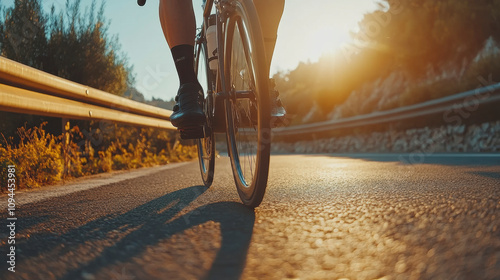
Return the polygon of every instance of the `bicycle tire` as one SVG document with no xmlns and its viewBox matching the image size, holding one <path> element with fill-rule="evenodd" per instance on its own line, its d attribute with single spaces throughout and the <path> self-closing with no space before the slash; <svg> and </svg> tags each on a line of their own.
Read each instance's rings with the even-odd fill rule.
<svg viewBox="0 0 500 280">
<path fill-rule="evenodd" d="M 245 205 L 256 208 L 262 202 L 267 185 L 270 160 L 270 147 L 271 141 L 269 91 L 268 85 L 269 77 L 269 71 L 266 66 L 263 38 L 257 13 L 251 0 L 234 0 L 232 4 L 226 23 L 224 59 L 224 73 L 226 80 L 226 92 L 230 96 L 225 100 L 226 118 L 226 130 L 228 149 L 235 182 L 240 198 Z"/>
<path fill-rule="evenodd" d="M 204 94 L 204 109 L 207 121 L 204 127 L 204 138 L 197 139 L 198 157 L 202 180 L 204 184 L 207 188 L 211 186 L 214 177 L 215 161 L 215 140 L 211 124 L 212 120 L 211 111 L 213 104 L 212 100 L 213 96 L 210 95 L 209 92 L 214 92 L 214 88 L 213 76 L 209 67 L 207 56 L 207 46 L 205 42 L 196 43 L 195 54 L 195 72 L 202 86 Z"/>
</svg>

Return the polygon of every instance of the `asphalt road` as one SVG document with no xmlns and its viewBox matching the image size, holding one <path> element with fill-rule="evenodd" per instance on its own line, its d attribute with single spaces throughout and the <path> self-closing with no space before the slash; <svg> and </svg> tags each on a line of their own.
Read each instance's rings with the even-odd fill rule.
<svg viewBox="0 0 500 280">
<path fill-rule="evenodd" d="M 102 175 L 89 179 L 76 181 L 76 187 L 57 187 L 41 192 L 17 193 L 16 213 L 15 273 L 9 272 L 6 255 L 9 251 L 5 195 L 2 210 L 0 279 L 323 279 L 500 279 L 500 155 L 492 155 L 405 155 L 286 155 L 273 157 L 268 191 L 261 206 L 253 211 L 241 205 L 234 186 L 227 157 L 218 159 L 214 185 L 208 190 L 202 187 L 197 162 L 113 175 Z M 76 190 L 72 192 L 57 192 L 62 189 Z"/>
</svg>

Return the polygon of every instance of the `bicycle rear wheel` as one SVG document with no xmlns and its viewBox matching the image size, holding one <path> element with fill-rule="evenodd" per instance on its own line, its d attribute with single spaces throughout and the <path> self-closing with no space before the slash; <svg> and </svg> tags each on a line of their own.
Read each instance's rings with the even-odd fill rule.
<svg viewBox="0 0 500 280">
<path fill-rule="evenodd" d="M 213 94 L 215 85 L 214 80 L 214 75 L 210 69 L 208 64 L 207 53 L 207 45 L 203 42 L 197 43 L 195 54 L 195 73 L 197 74 L 198 80 L 202 86 L 204 94 L 204 110 L 206 114 L 206 123 L 204 127 L 204 138 L 199 139 L 197 140 L 198 152 L 198 156 L 202 180 L 206 187 L 210 187 L 213 181 L 215 161 L 215 142 L 213 130 L 211 129 L 212 119 L 211 113 L 213 106 Z"/>
<path fill-rule="evenodd" d="M 266 64 L 263 39 L 257 13 L 251 0 L 232 1 L 231 13 L 226 22 L 224 68 L 224 74 L 226 78 L 226 91 L 230 96 L 225 100 L 228 150 L 232 165 L 233 173 L 239 196 L 245 205 L 255 207 L 259 205 L 263 198 L 267 184 L 270 158 L 270 122 L 269 91 L 268 87 L 269 73 Z"/>
</svg>

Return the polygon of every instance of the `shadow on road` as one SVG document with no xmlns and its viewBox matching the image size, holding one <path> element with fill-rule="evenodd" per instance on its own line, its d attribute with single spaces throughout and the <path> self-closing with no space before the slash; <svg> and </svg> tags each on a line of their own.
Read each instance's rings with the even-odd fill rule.
<svg viewBox="0 0 500 280">
<path fill-rule="evenodd" d="M 221 245 L 210 270 L 205 274 L 205 279 L 239 279 L 245 266 L 248 248 L 251 240 L 255 218 L 254 211 L 237 202 L 221 202 L 204 205 L 173 219 L 178 214 L 206 190 L 204 186 L 195 186 L 172 192 L 117 216 L 105 216 L 74 229 L 62 235 L 50 234 L 41 234 L 34 236 L 18 246 L 23 249 L 22 259 L 41 257 L 48 252 L 56 251 L 63 243 L 65 252 L 76 250 L 88 245 L 90 242 L 109 239 L 108 235 L 118 232 L 124 237 L 109 247 L 102 246 L 99 250 L 93 250 L 101 253 L 92 260 L 85 263 L 81 263 L 74 269 L 69 268 L 57 279 L 81 279 L 83 274 L 95 274 L 103 269 L 112 265 L 129 261 L 145 252 L 147 248 L 168 240 L 172 236 L 209 221 L 219 222 L 221 232 Z M 173 275 L 165 275 L 164 279 L 170 279 Z"/>
</svg>

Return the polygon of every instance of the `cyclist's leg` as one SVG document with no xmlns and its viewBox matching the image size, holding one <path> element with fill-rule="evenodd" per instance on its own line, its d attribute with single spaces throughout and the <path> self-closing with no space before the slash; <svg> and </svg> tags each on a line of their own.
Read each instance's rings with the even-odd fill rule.
<svg viewBox="0 0 500 280">
<path fill-rule="evenodd" d="M 196 25 L 192 2 L 183 0 L 160 0 L 160 6 L 159 8 L 161 25 L 166 39 L 171 49 L 172 48 L 181 45 L 189 45 L 193 46 L 195 37 Z"/>
<path fill-rule="evenodd" d="M 253 1 L 258 13 L 264 39 L 265 47 L 267 68 L 269 69 L 271 64 L 272 59 L 277 38 L 278 27 L 284 10 L 285 0 L 253 0 Z M 275 88 L 275 83 L 272 78 L 269 85 L 270 89 L 271 115 L 272 116 L 271 123 L 271 127 L 281 126 L 285 125 L 286 111 L 281 102 L 278 91 Z"/>
<path fill-rule="evenodd" d="M 194 71 L 194 41 L 196 30 L 196 25 L 192 3 L 192 1 L 182 0 L 160 0 L 160 4 L 159 9 L 161 25 L 166 39 L 172 53 L 180 83 L 180 87 L 176 99 L 177 103 L 170 118 L 173 125 L 181 128 L 200 125 L 204 123 L 205 117 L 202 108 L 202 95 L 198 94 L 201 89 Z"/>
<path fill-rule="evenodd" d="M 278 28 L 284 8 L 285 0 L 254 0 L 254 4 L 258 12 L 262 30 L 264 39 L 267 62 L 269 68 L 270 66 L 277 38 L 277 34 Z"/>
</svg>

